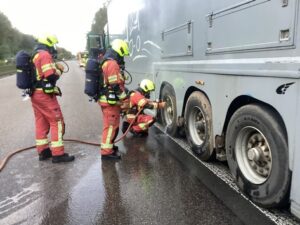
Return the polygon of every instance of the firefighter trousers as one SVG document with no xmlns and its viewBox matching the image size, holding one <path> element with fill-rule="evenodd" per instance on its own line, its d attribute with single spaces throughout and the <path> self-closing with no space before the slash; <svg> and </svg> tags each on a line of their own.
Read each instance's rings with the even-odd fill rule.
<svg viewBox="0 0 300 225">
<path fill-rule="evenodd" d="M 121 110 L 119 105 L 102 105 L 99 103 L 100 104 L 103 115 L 103 127 L 102 131 L 101 148 L 101 155 L 108 155 L 113 153 L 113 143 L 116 138 L 118 134 L 119 128 L 120 118 L 120 114 Z"/>
<path fill-rule="evenodd" d="M 128 123 L 131 123 L 134 118 L 135 120 L 131 128 L 134 132 L 139 133 L 143 132 L 147 132 L 149 128 L 155 121 L 153 117 L 149 115 L 141 114 L 135 119 L 135 115 L 133 114 L 127 114 L 125 118 Z"/>
<path fill-rule="evenodd" d="M 63 137 L 65 130 L 65 126 L 62 113 L 59 104 L 55 95 L 46 94 L 41 90 L 35 90 L 31 98 L 32 105 L 35 117 L 36 139 L 36 146 L 38 153 L 41 153 L 44 149 L 48 148 L 48 139 L 47 137 L 50 130 L 51 136 L 51 147 L 52 155 L 55 156 L 63 155 L 64 153 Z"/>
</svg>

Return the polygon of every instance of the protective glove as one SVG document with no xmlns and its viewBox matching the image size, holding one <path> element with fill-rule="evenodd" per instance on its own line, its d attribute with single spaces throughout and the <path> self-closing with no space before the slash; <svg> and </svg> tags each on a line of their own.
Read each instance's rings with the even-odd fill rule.
<svg viewBox="0 0 300 225">
<path fill-rule="evenodd" d="M 166 106 L 166 102 L 159 102 L 158 105 L 158 109 L 161 109 L 165 107 Z"/>
<path fill-rule="evenodd" d="M 56 63 L 56 68 L 61 71 L 62 74 L 64 70 L 64 66 L 62 64 L 58 63 Z"/>
<path fill-rule="evenodd" d="M 55 86 L 54 89 L 54 94 L 58 96 L 62 96 L 62 93 L 59 87 Z"/>
<path fill-rule="evenodd" d="M 126 99 L 122 101 L 120 107 L 122 111 L 127 111 L 130 107 L 129 99 Z"/>
</svg>

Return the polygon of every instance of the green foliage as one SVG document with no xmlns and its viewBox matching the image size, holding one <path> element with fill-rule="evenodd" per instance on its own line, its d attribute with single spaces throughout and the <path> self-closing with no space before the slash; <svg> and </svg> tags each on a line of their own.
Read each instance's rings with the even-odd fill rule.
<svg viewBox="0 0 300 225">
<path fill-rule="evenodd" d="M 89 33 L 90 34 L 104 34 L 104 28 L 107 23 L 107 9 L 106 5 L 109 3 L 105 3 L 102 8 L 101 8 L 96 12 L 94 18 L 92 26 L 91 24 L 91 29 Z M 88 50 L 88 41 L 86 47 Z"/>
<path fill-rule="evenodd" d="M 72 53 L 63 48 L 59 48 L 59 47 L 57 48 L 58 54 L 58 59 L 68 60 L 69 59 L 75 58 L 76 57 L 72 55 Z"/>
<path fill-rule="evenodd" d="M 8 18 L 1 12 L 0 13 L 0 62 L 5 60 L 12 61 L 16 54 L 20 49 L 25 50 L 29 52 L 32 52 L 36 43 L 35 38 L 31 35 L 24 34 L 18 31 L 17 29 L 13 28 Z M 70 59 L 73 57 L 71 53 L 63 48 L 58 48 L 58 57 L 61 59 Z"/>
<path fill-rule="evenodd" d="M 13 58 L 20 49 L 24 49 L 25 50 L 30 51 L 33 49 L 34 43 L 34 37 L 29 35 L 23 34 L 13 27 L 7 17 L 1 12 L 0 13 L 0 60 L 9 59 L 9 58 Z"/>
<path fill-rule="evenodd" d="M 94 19 L 94 21 L 91 27 L 91 33 L 98 34 L 103 34 L 104 32 L 104 26 L 106 25 L 107 21 L 107 8 L 105 7 L 101 8 L 96 12 Z"/>
</svg>

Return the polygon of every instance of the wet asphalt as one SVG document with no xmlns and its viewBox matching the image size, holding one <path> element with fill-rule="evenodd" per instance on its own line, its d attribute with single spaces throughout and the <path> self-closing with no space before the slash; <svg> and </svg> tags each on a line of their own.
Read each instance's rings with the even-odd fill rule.
<svg viewBox="0 0 300 225">
<path fill-rule="evenodd" d="M 11 159 L 0 175 L 0 224 L 88 224 L 122 225 L 131 224 L 137 225 L 146 224 L 160 225 L 175 224 L 230 224 L 234 225 L 243 224 L 242 220 L 238 217 L 214 195 L 188 167 L 174 156 L 177 147 L 164 142 L 166 136 L 152 127 L 148 138 L 136 138 L 129 135 L 118 144 L 122 155 L 122 160 L 116 161 L 105 161 L 101 160 L 98 147 L 70 142 L 65 143 L 66 152 L 74 154 L 76 158 L 75 162 L 63 164 L 52 164 L 50 160 L 44 162 L 40 162 L 34 149 L 19 153 Z M 86 141 L 99 142 L 101 133 L 101 115 L 99 106 L 94 103 L 89 103 L 87 97 L 83 94 L 84 74 L 75 61 L 70 63 L 70 72 L 63 77 L 59 84 L 63 91 L 63 96 L 60 100 L 62 109 L 66 122 L 66 133 L 65 138 L 72 138 Z M 19 90 L 15 87 L 15 76 L 5 78 L 0 80 L 0 160 L 11 151 L 23 147 L 34 145 L 34 137 L 33 114 L 29 101 L 22 101 Z M 172 154 L 168 148 L 172 148 Z"/>
</svg>

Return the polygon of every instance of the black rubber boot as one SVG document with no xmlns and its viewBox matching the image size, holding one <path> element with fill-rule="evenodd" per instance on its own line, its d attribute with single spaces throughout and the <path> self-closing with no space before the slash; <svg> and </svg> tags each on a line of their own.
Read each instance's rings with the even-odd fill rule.
<svg viewBox="0 0 300 225">
<path fill-rule="evenodd" d="M 76 156 L 69 156 L 69 154 L 65 153 L 65 154 L 58 156 L 53 156 L 52 159 L 52 163 L 56 163 L 69 162 L 74 161 L 75 157 Z"/>
<path fill-rule="evenodd" d="M 119 150 L 118 146 L 114 145 L 113 146 L 113 150 L 116 152 L 120 151 Z"/>
<path fill-rule="evenodd" d="M 135 132 L 137 131 L 130 130 L 130 133 L 132 133 L 133 137 L 147 137 L 148 136 L 148 132 L 147 131 Z"/>
<path fill-rule="evenodd" d="M 50 148 L 47 148 L 43 150 L 39 155 L 39 161 L 43 161 L 48 159 L 52 157 L 52 154 Z"/>
<path fill-rule="evenodd" d="M 121 159 L 121 154 L 117 151 L 113 150 L 115 151 L 111 154 L 107 155 L 101 155 L 101 159 L 109 160 L 113 159 L 111 160 L 116 160 Z"/>
<path fill-rule="evenodd" d="M 125 133 L 127 130 L 130 124 L 126 121 L 123 121 L 121 131 L 122 129 L 122 133 Z"/>
</svg>

